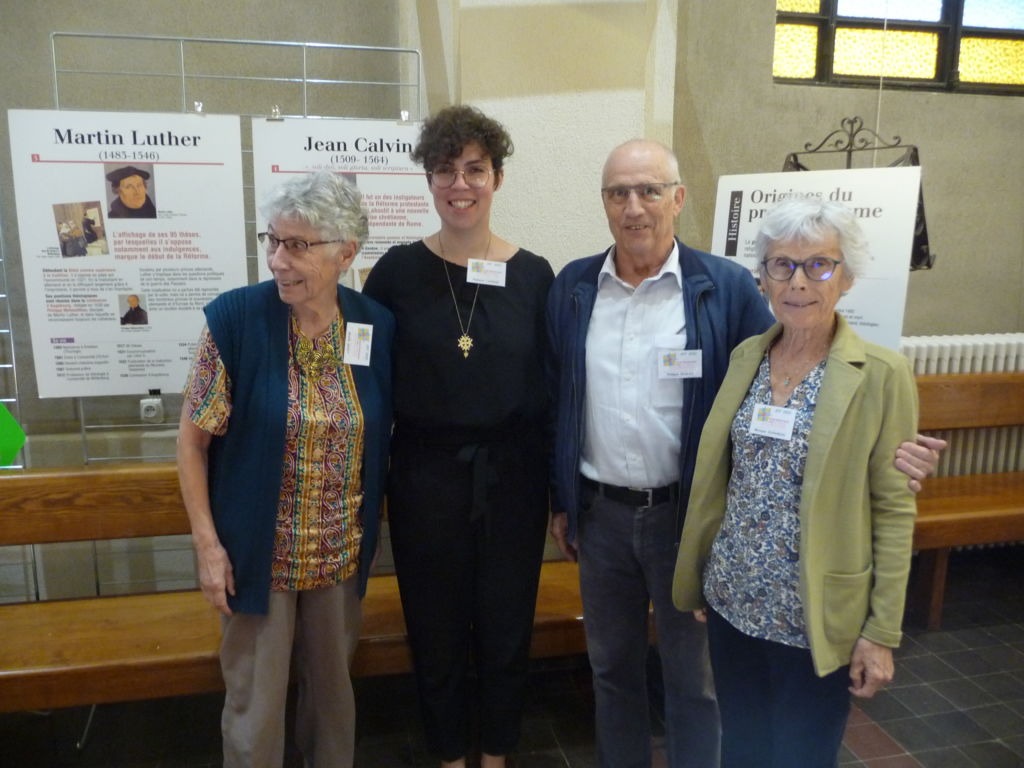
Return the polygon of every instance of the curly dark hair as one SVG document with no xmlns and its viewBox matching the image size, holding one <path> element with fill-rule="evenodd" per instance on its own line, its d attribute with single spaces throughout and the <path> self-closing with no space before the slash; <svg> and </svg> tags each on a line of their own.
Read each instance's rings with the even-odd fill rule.
<svg viewBox="0 0 1024 768">
<path fill-rule="evenodd" d="M 410 154 L 411 158 L 429 172 L 439 165 L 449 162 L 459 156 L 468 144 L 477 143 L 490 159 L 495 171 L 500 171 L 506 158 L 512 155 L 514 148 L 511 138 L 502 124 L 486 115 L 477 108 L 466 105 L 455 105 L 443 109 L 426 120 L 422 127 L 416 147 Z"/>
</svg>

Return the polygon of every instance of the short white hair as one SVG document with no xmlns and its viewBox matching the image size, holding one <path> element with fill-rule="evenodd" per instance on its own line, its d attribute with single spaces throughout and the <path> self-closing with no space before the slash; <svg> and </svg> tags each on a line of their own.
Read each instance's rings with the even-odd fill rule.
<svg viewBox="0 0 1024 768">
<path fill-rule="evenodd" d="M 851 277 L 859 277 L 864 273 L 871 258 L 869 243 L 853 211 L 840 203 L 813 198 L 791 198 L 778 203 L 766 213 L 755 240 L 755 256 L 760 266 L 771 247 L 779 243 L 790 242 L 814 242 L 822 240 L 832 231 L 837 235 L 845 266 Z"/>
<path fill-rule="evenodd" d="M 280 218 L 297 219 L 305 222 L 315 229 L 326 239 L 354 240 L 360 248 L 368 236 L 368 216 L 363 205 L 361 191 L 339 174 L 326 171 L 318 171 L 293 176 L 270 191 L 261 208 L 261 213 L 268 222 Z"/>
</svg>

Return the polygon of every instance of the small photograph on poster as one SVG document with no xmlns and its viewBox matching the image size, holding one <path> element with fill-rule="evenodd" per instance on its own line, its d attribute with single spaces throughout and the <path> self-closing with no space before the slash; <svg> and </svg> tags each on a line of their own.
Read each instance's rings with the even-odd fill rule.
<svg viewBox="0 0 1024 768">
<path fill-rule="evenodd" d="M 120 324 L 130 326 L 149 325 L 148 313 L 145 307 L 145 295 L 134 293 L 120 294 L 118 300 L 120 311 Z"/>
<path fill-rule="evenodd" d="M 111 219 L 128 218 L 152 219 L 157 217 L 155 202 L 155 182 L 152 164 L 139 163 L 130 165 L 116 164 L 104 164 L 105 177 L 109 185 L 107 196 L 109 208 L 108 214 Z"/>
<path fill-rule="evenodd" d="M 62 257 L 97 256 L 109 254 L 101 205 L 98 200 L 82 202 L 53 204 L 52 208 L 55 229 Z"/>
</svg>

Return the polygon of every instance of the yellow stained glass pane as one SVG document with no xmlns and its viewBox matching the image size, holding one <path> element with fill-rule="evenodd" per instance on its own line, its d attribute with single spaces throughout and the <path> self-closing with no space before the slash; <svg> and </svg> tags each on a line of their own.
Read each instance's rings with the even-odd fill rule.
<svg viewBox="0 0 1024 768">
<path fill-rule="evenodd" d="M 1024 41 L 1020 40 L 982 38 L 963 38 L 961 42 L 959 62 L 959 77 L 962 82 L 1019 85 L 1024 85 Z"/>
<path fill-rule="evenodd" d="M 821 0 L 777 0 L 777 12 L 813 13 L 816 14 L 820 11 Z"/>
<path fill-rule="evenodd" d="M 836 32 L 833 71 L 837 75 L 931 79 L 935 79 L 939 37 L 936 33 L 887 30 L 838 28 Z"/>
<path fill-rule="evenodd" d="M 816 66 L 818 42 L 818 34 L 817 27 L 812 25 L 776 24 L 773 66 L 773 77 L 813 79 L 816 73 Z"/>
</svg>

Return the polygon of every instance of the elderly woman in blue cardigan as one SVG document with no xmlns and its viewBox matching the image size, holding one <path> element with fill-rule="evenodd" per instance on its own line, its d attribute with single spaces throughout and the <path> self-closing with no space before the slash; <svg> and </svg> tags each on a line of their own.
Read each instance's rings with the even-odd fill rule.
<svg viewBox="0 0 1024 768">
<path fill-rule="evenodd" d="M 205 308 L 206 322 L 185 390 L 178 444 L 179 480 L 190 521 L 203 594 L 224 616 L 220 658 L 227 691 L 222 719 L 224 766 L 280 768 L 284 756 L 285 710 L 290 664 L 294 658 L 298 681 L 296 740 L 308 766 L 352 766 L 354 750 L 355 704 L 348 670 L 359 636 L 362 597 L 376 546 L 391 427 L 391 346 L 395 321 L 386 308 L 338 283 L 367 236 L 367 219 L 358 190 L 336 175 L 324 172 L 294 177 L 275 190 L 263 207 L 268 230 L 259 234 L 273 280 L 223 293 Z"/>
<path fill-rule="evenodd" d="M 849 711 L 850 695 L 869 697 L 893 677 L 892 649 L 899 644 L 915 512 L 913 492 L 891 459 L 900 443 L 914 438 L 917 421 L 916 387 L 908 362 L 897 353 L 861 340 L 834 308 L 864 268 L 868 246 L 853 213 L 839 204 L 793 199 L 768 212 L 756 241 L 761 280 L 778 323 L 737 347 L 702 434 L 675 575 L 673 597 L 677 608 L 695 610 L 707 619 L 712 666 L 722 719 L 722 768 L 830 768 L 835 765 Z"/>
</svg>

